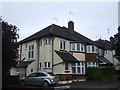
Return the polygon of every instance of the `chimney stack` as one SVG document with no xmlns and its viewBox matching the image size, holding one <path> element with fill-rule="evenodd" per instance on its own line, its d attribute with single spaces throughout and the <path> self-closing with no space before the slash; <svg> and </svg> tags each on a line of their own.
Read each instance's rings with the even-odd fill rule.
<svg viewBox="0 0 120 90">
<path fill-rule="evenodd" d="M 74 32 L 74 22 L 73 21 L 69 21 L 68 24 L 68 29 L 71 33 Z"/>
</svg>

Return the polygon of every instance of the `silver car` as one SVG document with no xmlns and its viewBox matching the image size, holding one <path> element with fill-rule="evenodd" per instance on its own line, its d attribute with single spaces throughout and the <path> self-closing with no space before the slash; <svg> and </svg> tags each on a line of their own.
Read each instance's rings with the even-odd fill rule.
<svg viewBox="0 0 120 90">
<path fill-rule="evenodd" d="M 50 72 L 37 72 L 33 73 L 26 77 L 21 78 L 20 80 L 20 84 L 23 85 L 34 85 L 41 86 L 42 85 L 44 87 L 48 87 L 50 85 L 54 85 L 59 83 L 59 81 L 58 76 L 57 76 L 54 74 Z"/>
</svg>

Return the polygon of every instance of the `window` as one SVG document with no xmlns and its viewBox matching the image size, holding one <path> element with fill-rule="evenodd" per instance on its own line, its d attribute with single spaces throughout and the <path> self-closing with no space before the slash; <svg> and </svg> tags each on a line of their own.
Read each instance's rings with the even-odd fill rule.
<svg viewBox="0 0 120 90">
<path fill-rule="evenodd" d="M 81 51 L 84 51 L 84 46 L 85 45 L 81 44 Z"/>
<path fill-rule="evenodd" d="M 71 51 L 79 51 L 84 52 L 84 44 L 78 43 L 71 43 Z"/>
<path fill-rule="evenodd" d="M 39 68 L 41 68 L 41 62 L 39 62 Z"/>
<path fill-rule="evenodd" d="M 61 50 L 65 50 L 65 41 L 64 40 L 60 40 L 60 48 Z"/>
<path fill-rule="evenodd" d="M 87 48 L 87 53 L 98 53 L 98 48 L 96 46 L 92 45 L 88 45 Z"/>
<path fill-rule="evenodd" d="M 34 45 L 30 45 L 28 51 L 28 57 L 29 59 L 33 59 L 34 57 Z"/>
<path fill-rule="evenodd" d="M 98 66 L 97 62 L 87 62 L 87 67 L 97 67 Z"/>
<path fill-rule="evenodd" d="M 50 38 L 45 38 L 45 44 L 49 44 L 52 43 L 52 39 Z"/>
<path fill-rule="evenodd" d="M 80 43 L 77 43 L 77 51 L 80 51 Z"/>
<path fill-rule="evenodd" d="M 40 47 L 42 44 L 42 38 L 39 42 Z"/>
<path fill-rule="evenodd" d="M 102 49 L 99 49 L 99 55 L 102 56 Z"/>
<path fill-rule="evenodd" d="M 94 52 L 94 46 L 92 46 L 92 52 Z"/>
<path fill-rule="evenodd" d="M 67 63 L 65 63 L 65 71 L 68 71 L 69 69 L 69 64 Z"/>
<path fill-rule="evenodd" d="M 44 62 L 45 68 L 50 68 L 51 67 L 51 63 L 49 62 Z"/>
<path fill-rule="evenodd" d="M 33 73 L 34 72 L 34 68 L 33 70 L 32 68 L 30 72 Z"/>
<path fill-rule="evenodd" d="M 72 69 L 73 73 L 78 74 L 85 74 L 85 63 L 83 62 L 79 62 L 81 63 L 75 63 L 73 64 L 73 68 Z"/>
<path fill-rule="evenodd" d="M 75 43 L 72 43 L 71 46 L 71 51 L 75 51 Z"/>
</svg>

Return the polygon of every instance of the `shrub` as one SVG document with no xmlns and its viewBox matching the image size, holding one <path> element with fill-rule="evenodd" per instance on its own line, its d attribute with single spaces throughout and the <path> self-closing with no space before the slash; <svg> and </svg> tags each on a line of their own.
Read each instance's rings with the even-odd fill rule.
<svg viewBox="0 0 120 90">
<path fill-rule="evenodd" d="M 87 70 L 87 75 L 89 79 L 96 79 L 99 80 L 97 79 L 108 78 L 113 78 L 115 74 L 115 68 L 110 66 L 105 66 L 107 67 L 103 66 L 105 67 L 88 67 Z"/>
</svg>

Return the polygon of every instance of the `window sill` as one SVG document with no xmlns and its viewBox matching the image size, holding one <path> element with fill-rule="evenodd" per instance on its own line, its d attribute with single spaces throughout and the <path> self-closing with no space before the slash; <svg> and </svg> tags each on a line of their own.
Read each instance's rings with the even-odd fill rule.
<svg viewBox="0 0 120 90">
<path fill-rule="evenodd" d="M 44 67 L 44 69 L 53 69 L 50 67 Z"/>
<path fill-rule="evenodd" d="M 65 70 L 65 73 L 70 73 L 70 70 Z"/>
</svg>

